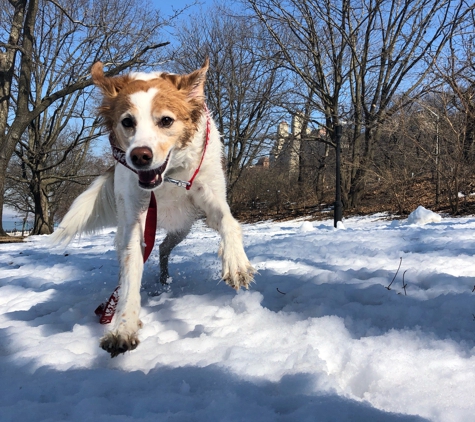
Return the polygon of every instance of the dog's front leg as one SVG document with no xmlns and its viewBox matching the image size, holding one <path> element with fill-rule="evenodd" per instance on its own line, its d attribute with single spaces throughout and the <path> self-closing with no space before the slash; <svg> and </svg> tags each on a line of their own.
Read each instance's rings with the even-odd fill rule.
<svg viewBox="0 0 475 422">
<path fill-rule="evenodd" d="M 240 225 L 233 217 L 224 196 L 214 191 L 211 187 L 205 185 L 197 188 L 197 193 L 194 197 L 195 204 L 205 212 L 207 225 L 220 233 L 222 239 L 219 251 L 222 261 L 222 278 L 227 284 L 237 290 L 241 287 L 247 288 L 252 281 L 255 270 L 250 263 L 244 250 L 242 238 L 242 231 Z"/>
<path fill-rule="evenodd" d="M 143 270 L 143 230 L 148 204 L 146 197 L 129 198 L 126 205 L 125 199 L 118 194 L 117 199 L 119 223 L 116 238 L 116 245 L 120 266 L 119 287 L 119 299 L 114 317 L 111 324 L 111 329 L 101 340 L 100 346 L 114 357 L 129 350 L 135 349 L 139 343 L 137 332 L 142 326 L 139 316 L 141 307 L 140 288 Z"/>
</svg>

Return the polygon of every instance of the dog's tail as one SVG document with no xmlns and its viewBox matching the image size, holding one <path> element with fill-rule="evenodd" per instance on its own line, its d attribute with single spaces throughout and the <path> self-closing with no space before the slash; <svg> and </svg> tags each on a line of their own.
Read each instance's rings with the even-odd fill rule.
<svg viewBox="0 0 475 422">
<path fill-rule="evenodd" d="M 75 200 L 67 213 L 64 217 L 59 226 L 50 237 L 50 241 L 54 244 L 58 245 L 65 246 L 77 235 L 83 233 L 91 233 L 103 228 L 117 225 L 117 219 L 114 192 L 114 170 L 112 167 L 103 175 L 94 180 L 90 187 L 78 197 Z"/>
</svg>

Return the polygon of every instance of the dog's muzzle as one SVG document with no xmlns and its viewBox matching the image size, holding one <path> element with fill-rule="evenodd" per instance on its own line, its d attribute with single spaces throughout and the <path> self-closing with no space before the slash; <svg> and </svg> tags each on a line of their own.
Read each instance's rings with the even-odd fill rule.
<svg viewBox="0 0 475 422">
<path fill-rule="evenodd" d="M 162 165 L 155 169 L 149 170 L 137 170 L 139 181 L 139 186 L 144 189 L 149 190 L 153 189 L 157 187 L 163 182 L 162 175 L 166 168 L 168 163 L 169 157 L 168 155 L 166 159 Z"/>
</svg>

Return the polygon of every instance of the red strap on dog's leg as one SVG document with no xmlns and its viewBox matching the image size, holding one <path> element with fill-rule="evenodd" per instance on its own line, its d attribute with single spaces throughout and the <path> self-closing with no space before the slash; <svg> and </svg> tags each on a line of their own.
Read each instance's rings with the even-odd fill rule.
<svg viewBox="0 0 475 422">
<path fill-rule="evenodd" d="M 109 324 L 112 320 L 113 316 L 114 316 L 118 301 L 119 297 L 119 286 L 117 286 L 107 302 L 100 305 L 95 311 L 96 315 L 100 316 L 100 324 Z"/>
<path fill-rule="evenodd" d="M 152 191 L 146 218 L 144 235 L 145 247 L 143 259 L 145 264 L 154 247 L 157 221 L 157 205 L 155 196 Z M 100 324 L 108 324 L 111 322 L 115 312 L 119 298 L 119 286 L 117 286 L 107 302 L 100 305 L 96 308 L 95 313 L 96 315 L 100 316 Z"/>
</svg>

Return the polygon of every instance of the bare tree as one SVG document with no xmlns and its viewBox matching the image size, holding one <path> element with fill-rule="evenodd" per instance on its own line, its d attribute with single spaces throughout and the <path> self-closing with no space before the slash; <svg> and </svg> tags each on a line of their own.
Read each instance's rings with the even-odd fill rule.
<svg viewBox="0 0 475 422">
<path fill-rule="evenodd" d="M 368 190 L 373 191 L 377 202 L 384 204 L 386 211 L 396 212 L 401 215 L 406 215 L 414 209 L 414 200 L 422 201 L 415 205 L 427 205 L 426 198 L 432 196 L 430 205 L 433 206 L 433 189 L 427 189 L 423 196 L 418 188 L 419 199 L 414 197 L 414 189 L 420 186 L 431 186 L 432 181 L 430 174 L 434 167 L 434 148 L 433 126 L 424 109 L 420 105 L 415 109 L 411 107 L 406 107 L 399 110 L 390 117 L 382 128 L 378 144 L 375 148 L 375 153 L 373 163 L 371 167 L 372 180 L 368 184 Z"/>
<path fill-rule="evenodd" d="M 104 0 L 91 3 L 85 0 L 75 1 L 69 0 L 59 3 L 53 0 L 0 0 L 4 19 L 0 38 L 0 221 L 3 211 L 6 171 L 12 154 L 28 127 L 34 128 L 39 116 L 52 105 L 58 105 L 69 96 L 92 85 L 89 70 L 90 66 L 99 59 L 109 65 L 108 75 L 114 75 L 128 68 L 152 61 L 152 52 L 168 43 L 157 43 L 161 28 L 168 23 L 143 0 L 126 0 L 116 5 Z M 0 224 L 0 235 L 6 234 Z"/>
<path fill-rule="evenodd" d="M 59 220 L 65 213 L 73 201 L 92 181 L 93 177 L 101 173 L 112 164 L 110 160 L 106 160 L 96 156 L 87 148 L 71 148 L 70 138 L 79 134 L 80 130 L 74 130 L 70 133 L 66 131 L 56 140 L 54 148 L 49 151 L 47 158 L 35 150 L 30 151 L 28 143 L 21 142 L 9 164 L 6 182 L 5 203 L 24 215 L 34 215 L 34 225 L 31 234 L 47 234 L 53 231 L 54 222 Z M 71 150 L 66 156 L 65 150 Z M 27 149 L 22 148 L 26 143 Z"/>
<path fill-rule="evenodd" d="M 280 102 L 284 81 L 279 72 L 279 63 L 268 59 L 274 53 L 267 37 L 262 37 L 262 27 L 247 17 L 232 16 L 230 11 L 223 8 L 211 14 L 206 11 L 192 17 L 190 21 L 185 23 L 178 33 L 181 47 L 175 59 L 179 71 L 188 71 L 195 68 L 208 56 L 210 60 L 210 68 L 206 90 L 210 107 L 215 115 L 219 130 L 223 136 L 227 165 L 227 178 L 232 197 L 232 190 L 245 167 L 253 163 L 259 156 L 268 154 L 270 149 L 269 141 L 281 116 L 275 105 Z"/>
<path fill-rule="evenodd" d="M 348 52 L 348 41 L 338 28 L 345 28 L 348 17 L 349 9 L 332 7 L 331 1 L 295 0 L 248 0 L 247 2 L 274 41 L 284 62 L 285 70 L 294 76 L 287 79 L 291 85 L 292 97 L 284 99 L 285 108 L 293 116 L 299 115 L 302 119 L 300 138 L 299 181 L 303 183 L 303 175 L 315 174 L 313 181 L 315 191 L 319 200 L 323 197 L 325 175 L 329 147 L 335 148 L 335 126 L 342 124 L 342 113 L 343 91 L 348 84 L 349 65 L 347 60 Z M 322 154 L 314 154 L 313 160 L 309 160 L 308 149 L 318 150 L 317 142 L 325 145 Z"/>
<path fill-rule="evenodd" d="M 29 188 L 33 205 L 34 217 L 34 226 L 31 234 L 49 234 L 53 232 L 54 214 L 52 207 L 52 202 L 57 201 L 59 196 L 57 191 L 65 181 L 83 181 L 85 175 L 80 173 L 88 155 L 89 145 L 99 134 L 98 128 L 93 119 L 79 116 L 74 119 L 74 125 L 70 121 L 70 113 L 65 114 L 64 103 L 55 109 L 52 116 L 48 116 L 48 110 L 41 114 L 28 128 L 26 140 L 21 139 L 15 151 L 23 169 L 21 179 L 15 179 L 20 183 L 26 183 Z"/>
<path fill-rule="evenodd" d="M 426 93 L 433 82 L 434 63 L 438 60 L 444 48 L 468 11 L 464 0 L 447 1 L 424 0 L 396 2 L 396 1 L 379 0 L 350 19 L 348 25 L 351 29 L 351 50 L 352 66 L 350 74 L 353 110 L 355 152 L 351 171 L 348 177 L 350 187 L 348 201 L 350 206 L 357 206 L 363 194 L 366 176 L 374 157 L 375 148 L 381 136 L 383 125 L 390 116 L 402 107 Z M 425 59 L 430 56 L 430 63 Z"/>
<path fill-rule="evenodd" d="M 384 122 L 394 113 L 413 99 L 427 91 L 434 65 L 454 31 L 470 8 L 463 0 L 402 0 L 378 0 L 362 3 L 349 0 L 246 0 L 279 46 L 290 70 L 296 74 L 311 92 L 315 92 L 314 115 L 320 114 L 332 136 L 335 124 L 344 123 L 346 132 L 351 131 L 351 147 L 347 157 L 344 181 L 344 202 L 347 207 L 356 207 L 361 200 Z M 429 63 L 424 59 L 431 58 Z"/>
<path fill-rule="evenodd" d="M 473 176 L 473 170 L 475 162 L 475 36 L 473 30 L 475 23 L 475 7 L 473 7 L 464 27 L 457 36 L 452 37 L 450 41 L 449 56 L 438 68 L 438 73 L 449 91 L 451 108 L 456 110 L 456 113 L 445 113 L 445 118 L 451 117 L 450 122 L 450 127 L 457 139 L 461 139 L 461 152 L 458 163 L 463 165 L 460 187 L 466 198 L 468 194 L 475 190 L 475 182 Z M 459 188 L 452 196 L 451 204 L 453 212 L 459 212 Z M 457 120 L 453 118 L 454 114 L 459 115 L 459 126 Z M 455 208 L 452 204 L 456 204 Z"/>
</svg>

